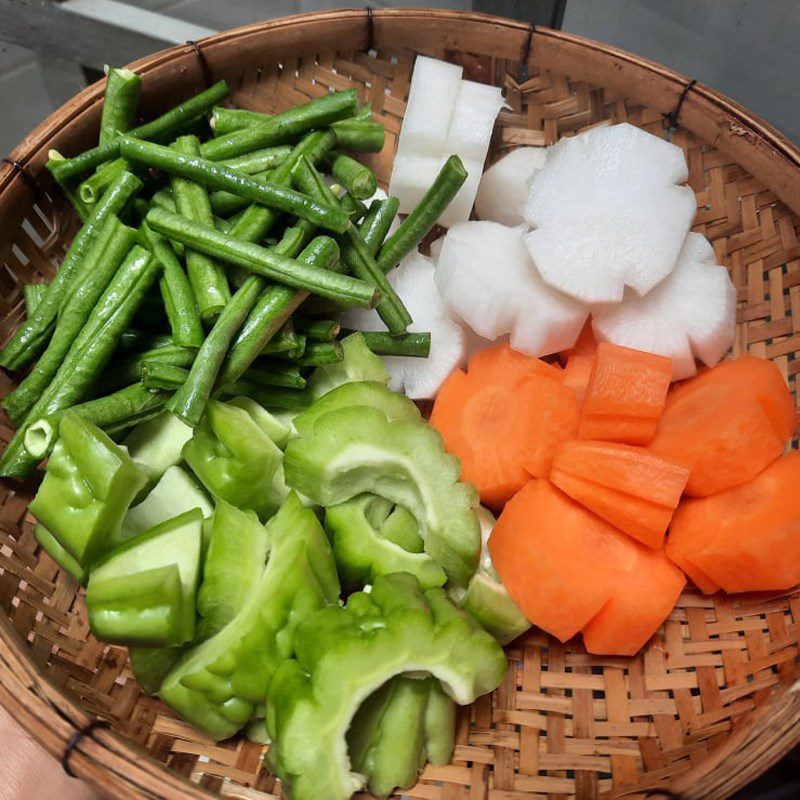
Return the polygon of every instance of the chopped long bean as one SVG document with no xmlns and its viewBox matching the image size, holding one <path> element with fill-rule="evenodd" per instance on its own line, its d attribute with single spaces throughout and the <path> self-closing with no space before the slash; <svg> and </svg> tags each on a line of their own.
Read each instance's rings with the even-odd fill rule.
<svg viewBox="0 0 800 800">
<path fill-rule="evenodd" d="M 337 147 L 343 150 L 365 152 L 379 152 L 383 149 L 385 142 L 385 130 L 383 124 L 366 120 L 353 119 L 335 122 L 330 126 L 337 139 Z"/>
<path fill-rule="evenodd" d="M 380 293 L 376 309 L 381 318 L 392 333 L 403 333 L 412 321 L 408 311 L 382 271 L 378 267 L 373 256 L 367 250 L 356 228 L 350 228 L 343 237 L 341 257 L 347 267 L 360 279 L 373 285 Z M 313 196 L 322 202 L 335 202 L 335 196 L 317 171 L 303 156 L 292 170 L 292 179 L 304 192 Z"/>
<path fill-rule="evenodd" d="M 194 155 L 178 154 L 169 148 L 148 142 L 122 137 L 120 146 L 122 154 L 131 160 L 164 170 L 169 173 L 198 183 L 212 189 L 219 189 L 232 192 L 250 200 L 310 221 L 319 227 L 338 233 L 343 232 L 350 226 L 349 218 L 339 208 L 323 205 L 304 195 L 279 184 L 263 181 Z"/>
<path fill-rule="evenodd" d="M 231 298 L 230 290 L 224 268 L 215 260 L 206 254 L 189 248 L 185 254 L 188 279 L 202 320 L 209 321 L 216 319 Z M 190 176 L 173 174 L 171 181 L 173 198 L 178 212 L 185 217 L 200 224 L 212 226 L 214 222 L 208 194 L 204 186 L 193 181 Z M 177 139 L 172 146 L 172 155 L 178 159 L 196 156 L 200 148 L 199 142 L 195 136 L 185 136 Z"/>
<path fill-rule="evenodd" d="M 67 159 L 55 149 L 48 150 L 48 160 L 47 167 L 75 210 L 82 222 L 86 222 L 91 214 L 91 209 L 80 198 L 73 180 L 62 177 L 57 173 L 58 162 L 66 161 Z"/>
<path fill-rule="evenodd" d="M 340 325 L 337 320 L 300 318 L 294 321 L 296 329 L 304 334 L 312 341 L 326 341 L 334 339 L 340 334 Z"/>
<path fill-rule="evenodd" d="M 293 326 L 291 317 L 283 325 L 280 329 L 267 343 L 261 350 L 262 355 L 278 354 L 296 350 L 299 344 L 299 337 Z"/>
<path fill-rule="evenodd" d="M 142 222 L 140 228 L 149 248 L 162 266 L 164 272 L 159 285 L 172 332 L 172 340 L 177 345 L 188 347 L 199 347 L 202 343 L 204 335 L 198 306 L 187 275 L 169 243 L 158 233 Z"/>
<path fill-rule="evenodd" d="M 170 409 L 186 423 L 194 428 L 199 423 L 211 394 L 214 384 L 231 342 L 244 322 L 263 289 L 265 281 L 260 275 L 251 275 L 237 291 L 222 311 L 199 350 L 190 370 L 187 380 L 176 392 L 170 402 Z"/>
<path fill-rule="evenodd" d="M 298 365 L 302 367 L 307 367 L 316 366 L 339 362 L 343 359 L 344 355 L 342 346 L 337 340 L 324 342 L 316 341 L 309 341 L 307 345 L 304 353 L 297 361 Z"/>
<path fill-rule="evenodd" d="M 292 151 L 292 147 L 288 145 L 280 145 L 259 150 L 234 158 L 218 162 L 232 169 L 248 174 L 257 174 L 269 169 L 277 167 L 289 157 Z"/>
<path fill-rule="evenodd" d="M 353 223 L 357 223 L 363 218 L 367 211 L 366 205 L 361 201 L 354 198 L 349 194 L 345 193 L 339 200 L 341 208 L 346 212 Z"/>
<path fill-rule="evenodd" d="M 308 340 L 304 333 L 297 336 L 297 344 L 293 349 L 281 352 L 275 354 L 275 358 L 287 361 L 296 361 L 304 355 L 308 342 Z"/>
<path fill-rule="evenodd" d="M 21 368 L 32 361 L 43 351 L 52 332 L 59 309 L 73 282 L 81 271 L 81 266 L 92 243 L 99 233 L 109 216 L 119 214 L 133 195 L 142 187 L 141 181 L 131 173 L 125 172 L 103 196 L 102 200 L 95 205 L 86 223 L 76 235 L 48 289 L 33 314 L 16 331 L 11 339 L 0 352 L 0 366 L 13 370 Z"/>
<path fill-rule="evenodd" d="M 44 296 L 47 292 L 49 288 L 49 284 L 45 283 L 40 283 L 34 284 L 24 284 L 23 290 L 26 312 L 28 318 L 32 315 Z"/>
<path fill-rule="evenodd" d="M 249 397 L 265 407 L 270 408 L 277 408 L 293 410 L 303 410 L 312 404 L 314 398 L 308 388 L 300 390 L 277 387 L 266 387 L 244 379 L 240 379 L 226 388 L 222 395 L 228 397 L 242 395 Z"/>
<path fill-rule="evenodd" d="M 190 373 L 187 368 L 157 361 L 143 363 L 141 375 L 141 383 L 147 390 L 178 391 L 185 386 Z"/>
<path fill-rule="evenodd" d="M 120 339 L 119 346 L 120 352 L 138 352 L 170 346 L 174 343 L 171 335 L 158 334 L 154 334 L 135 328 L 131 328 L 123 333 Z"/>
<path fill-rule="evenodd" d="M 261 124 L 271 119 L 273 115 L 244 109 L 216 106 L 212 112 L 210 123 L 215 137 L 224 136 L 238 130 L 255 125 Z"/>
<path fill-rule="evenodd" d="M 225 262 L 244 267 L 250 271 L 287 285 L 345 303 L 369 308 L 374 306 L 379 295 L 374 286 L 363 281 L 310 266 L 299 261 L 285 257 L 274 251 L 200 225 L 160 209 L 151 209 L 146 218 L 147 224 L 172 239 L 178 240 L 188 246 L 214 256 Z"/>
<path fill-rule="evenodd" d="M 103 374 L 102 382 L 105 387 L 115 389 L 141 380 L 145 366 L 154 363 L 168 364 L 173 366 L 190 367 L 195 359 L 198 351 L 194 348 L 181 347 L 171 344 L 163 347 L 158 347 L 139 353 L 115 363 L 112 367 Z"/>
<path fill-rule="evenodd" d="M 308 292 L 279 285 L 274 285 L 267 288 L 261 296 L 235 339 L 217 380 L 217 389 L 224 388 L 238 379 L 264 350 L 268 344 L 290 316 L 308 296 Z M 317 237 L 297 256 L 300 262 L 321 269 L 330 269 L 336 265 L 339 257 L 339 248 L 333 240 L 327 237 Z M 305 337 L 295 337 L 295 346 L 298 350 L 299 338 L 303 338 L 303 349 L 305 345 Z M 275 349 L 274 353 L 292 351 Z"/>
<path fill-rule="evenodd" d="M 385 200 L 376 200 L 371 204 L 366 216 L 360 225 L 359 233 L 369 253 L 376 256 L 388 234 L 392 224 L 397 216 L 400 200 L 396 197 L 390 197 Z"/>
<path fill-rule="evenodd" d="M 110 434 L 118 432 L 160 413 L 171 393 L 166 391 L 156 392 L 147 390 L 141 383 L 137 382 L 114 393 L 73 406 L 70 411 L 101 428 Z M 59 425 L 63 410 L 33 422 L 28 426 L 24 438 L 25 449 L 35 458 L 40 459 L 50 454 L 57 438 Z"/>
<path fill-rule="evenodd" d="M 429 332 L 416 333 L 412 332 L 396 336 L 384 331 L 361 331 L 366 343 L 370 350 L 378 355 L 395 356 L 426 357 L 430 354 L 431 336 Z M 351 330 L 343 333 L 351 333 Z"/>
<path fill-rule="evenodd" d="M 120 133 L 126 133 L 133 125 L 138 106 L 142 82 L 140 76 L 127 69 L 108 68 L 107 77 L 100 127 L 99 144 L 104 145 L 111 141 Z"/>
<path fill-rule="evenodd" d="M 124 172 L 129 169 L 129 163 L 124 159 L 118 158 L 101 165 L 95 172 L 78 186 L 77 193 L 81 202 L 89 207 L 95 204 L 109 186 Z"/>
<path fill-rule="evenodd" d="M 223 79 L 199 94 L 179 104 L 161 116 L 128 132 L 127 136 L 150 141 L 161 141 L 171 138 L 186 125 L 206 113 L 230 92 L 227 84 Z M 119 157 L 120 140 L 117 138 L 109 142 L 86 151 L 71 159 L 49 159 L 47 166 L 57 181 L 62 185 L 110 160 Z"/>
<path fill-rule="evenodd" d="M 332 133 L 315 131 L 305 136 L 293 149 L 285 161 L 272 172 L 271 181 L 276 184 L 289 186 L 291 182 L 291 169 L 301 156 L 305 155 L 315 165 L 333 145 L 334 137 Z M 244 211 L 230 232 L 232 236 L 252 242 L 260 242 L 279 218 L 279 213 L 274 209 L 254 203 Z"/>
<path fill-rule="evenodd" d="M 262 386 L 271 386 L 298 389 L 306 387 L 306 379 L 301 375 L 297 366 L 276 360 L 267 361 L 259 360 L 244 373 L 244 379 Z"/>
<path fill-rule="evenodd" d="M 220 190 L 210 193 L 209 197 L 211 208 L 214 214 L 224 217 L 242 210 L 249 206 L 251 202 L 249 199 L 227 191 Z M 251 176 L 260 180 L 268 180 L 272 170 L 265 170 L 259 173 L 255 173 Z"/>
<path fill-rule="evenodd" d="M 4 398 L 3 404 L 13 424 L 19 426 L 42 393 L 56 374 L 72 344 L 89 318 L 98 301 L 136 240 L 136 231 L 122 224 L 116 216 L 109 216 L 86 255 L 85 279 L 78 283 L 58 317 L 53 334 L 46 349 L 34 368 L 16 388 Z"/>
<path fill-rule="evenodd" d="M 348 90 L 327 94 L 274 116 L 261 123 L 234 132 L 225 136 L 219 136 L 205 143 L 203 147 L 203 155 L 207 158 L 216 161 L 233 158 L 264 147 L 282 144 L 295 140 L 310 130 L 324 128 L 336 121 L 354 116 L 358 108 L 358 99 L 355 89 Z"/>
<path fill-rule="evenodd" d="M 454 155 L 449 157 L 441 169 L 434 182 L 419 203 L 381 247 L 377 260 L 378 264 L 384 273 L 390 271 L 410 252 L 415 248 L 436 223 L 442 213 L 455 196 L 467 178 L 467 172 L 460 158 Z"/>
<path fill-rule="evenodd" d="M 84 399 L 110 358 L 123 332 L 129 328 L 135 312 L 160 271 L 160 267 L 149 252 L 135 245 L 101 298 L 78 336 L 73 342 L 56 375 L 29 412 L 29 419 L 34 420 L 45 417 L 76 404 Z M 24 446 L 24 438 L 27 426 L 23 425 L 17 431 L 0 458 L 0 475 L 24 480 L 34 470 L 38 460 L 27 452 Z"/>
<path fill-rule="evenodd" d="M 336 152 L 330 155 L 327 159 L 328 166 L 333 177 L 352 197 L 358 200 L 363 200 L 372 196 L 377 189 L 377 178 L 371 169 L 365 165 L 345 154 Z"/>
</svg>

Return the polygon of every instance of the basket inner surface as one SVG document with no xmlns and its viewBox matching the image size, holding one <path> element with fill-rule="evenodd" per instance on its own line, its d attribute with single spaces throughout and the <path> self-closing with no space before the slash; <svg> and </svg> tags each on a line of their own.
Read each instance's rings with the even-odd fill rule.
<svg viewBox="0 0 800 800">
<path fill-rule="evenodd" d="M 663 784 L 716 748 L 776 687 L 796 676 L 800 625 L 800 594 L 709 598 L 688 590 L 661 630 L 638 657 L 630 659 L 589 657 L 579 641 L 563 645 L 534 630 L 507 649 L 511 666 L 502 687 L 461 714 L 454 765 L 427 771 L 408 797 L 439 798 L 595 797 L 603 793 Z M 51 683 L 72 693 L 89 713 L 110 720 L 115 728 L 179 774 L 190 777 L 214 794 L 246 798 L 280 797 L 280 785 L 262 766 L 263 747 L 240 739 L 214 745 L 157 700 L 143 695 L 130 674 L 125 650 L 97 643 L 89 633 L 83 597 L 76 583 L 37 548 L 26 506 L 35 488 L 0 484 L 0 605 L 29 646 L 32 659 Z M 740 297 L 735 352 L 748 351 L 777 363 L 795 393 L 800 345 L 800 255 L 796 217 L 764 186 L 724 154 L 679 128 L 671 139 L 685 150 L 698 210 L 694 228 L 712 241 L 719 261 L 729 267 Z M 443 49 L 426 53 L 463 63 L 467 77 L 503 86 L 510 109 L 501 113 L 490 160 L 519 145 L 543 145 L 602 121 L 627 121 L 662 136 L 668 124 L 661 114 L 604 88 L 536 69 L 522 81 L 518 62 Z M 387 126 L 387 146 L 381 154 L 365 157 L 386 187 L 404 109 L 414 53 L 383 51 L 323 53 L 275 63 L 266 55 L 260 69 L 228 77 L 234 88 L 233 101 L 239 106 L 268 112 L 281 110 L 327 91 L 355 86 Z M 52 273 L 77 223 L 60 196 L 42 193 L 35 207 L 26 208 L 22 227 L 5 225 L 0 250 L 0 338 L 5 339 L 23 316 L 21 285 Z M 13 432 L 5 417 L 0 418 L 0 440 L 5 443 Z M 10 390 L 11 377 L 1 374 L 0 396 Z"/>
</svg>

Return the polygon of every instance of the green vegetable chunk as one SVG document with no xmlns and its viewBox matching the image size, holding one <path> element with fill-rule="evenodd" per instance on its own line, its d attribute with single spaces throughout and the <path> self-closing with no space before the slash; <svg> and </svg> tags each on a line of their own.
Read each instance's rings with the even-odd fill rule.
<svg viewBox="0 0 800 800">
<path fill-rule="evenodd" d="M 267 758 L 295 800 L 345 800 L 364 785 L 364 776 L 351 771 L 344 738 L 359 705 L 386 681 L 403 672 L 430 672 L 442 682 L 446 692 L 462 705 L 499 686 L 508 665 L 500 645 L 449 601 L 441 588 L 422 591 L 415 577 L 401 573 L 377 578 L 371 593 L 351 594 L 345 608 L 333 606 L 314 612 L 298 627 L 295 639 L 296 660 L 285 661 L 275 674 L 270 685 L 267 706 L 267 722 L 272 744 Z"/>
<path fill-rule="evenodd" d="M 303 435 L 310 435 L 313 431 L 314 425 L 321 416 L 335 410 L 352 406 L 368 406 L 376 408 L 383 412 L 389 420 L 402 420 L 415 423 L 421 419 L 420 411 L 415 404 L 405 396 L 392 391 L 384 383 L 374 380 L 361 380 L 350 383 L 343 383 L 320 397 L 305 411 L 296 417 L 294 421 L 295 428 Z"/>
<path fill-rule="evenodd" d="M 343 359 L 335 363 L 321 366 L 315 371 L 309 382 L 314 397 L 319 398 L 342 384 L 359 381 L 376 381 L 384 384 L 388 382 L 388 374 L 382 360 L 370 350 L 361 334 L 356 332 L 340 341 L 343 349 Z"/>
<path fill-rule="evenodd" d="M 425 731 L 424 758 L 435 766 L 443 766 L 451 763 L 454 754 L 455 744 L 456 708 L 453 700 L 444 690 L 439 681 L 432 678 L 429 682 L 429 694 L 424 721 Z"/>
<path fill-rule="evenodd" d="M 147 646 L 169 646 L 182 644 L 193 639 L 195 627 L 195 602 L 199 578 L 202 541 L 202 515 L 199 509 L 194 509 L 160 524 L 126 542 L 108 555 L 92 569 L 87 592 L 87 605 L 90 626 L 97 639 L 115 644 Z"/>
<path fill-rule="evenodd" d="M 212 521 L 212 532 L 204 567 L 203 580 L 198 596 L 198 609 L 201 619 L 198 626 L 198 637 L 201 642 L 217 633 L 231 621 L 245 605 L 250 594 L 262 576 L 267 559 L 268 543 L 266 530 L 252 511 L 242 511 L 220 499 L 215 509 Z"/>
<path fill-rule="evenodd" d="M 260 415 L 250 414 L 252 409 L 211 400 L 203 417 L 192 438 L 187 444 L 183 452 L 186 461 L 214 498 L 225 500 L 238 508 L 254 510 L 261 519 L 266 519 L 276 511 L 284 496 L 280 488 L 283 476 L 279 472 L 283 454 L 270 436 L 271 430 L 260 426 Z"/>
<path fill-rule="evenodd" d="M 158 416 L 139 424 L 129 433 L 124 442 L 132 459 L 146 474 L 148 479 L 156 480 L 162 476 L 169 467 L 177 465 L 182 459 L 183 448 L 192 436 L 192 428 L 166 410 Z"/>
<path fill-rule="evenodd" d="M 47 465 L 45 477 L 29 508 L 38 521 L 47 528 L 62 547 L 82 566 L 87 567 L 119 543 L 122 521 L 135 495 L 144 486 L 145 477 L 124 449 L 117 445 L 100 429 L 69 411 L 61 418 L 58 439 Z"/>
<path fill-rule="evenodd" d="M 251 720 L 263 706 L 273 674 L 280 664 L 292 654 L 295 629 L 306 616 L 325 605 L 338 602 L 339 586 L 333 559 L 326 537 L 313 511 L 305 508 L 294 494 L 290 494 L 283 506 L 266 526 L 269 548 L 269 559 L 257 584 L 253 586 L 244 605 L 224 628 L 190 652 L 164 682 L 159 695 L 186 719 L 217 740 L 229 738 Z"/>
<path fill-rule="evenodd" d="M 480 546 L 479 522 L 473 509 L 478 502 L 474 487 L 459 481 L 460 465 L 457 458 L 447 453 L 438 434 L 425 423 L 389 420 L 379 409 L 362 406 L 354 406 L 330 412 L 317 419 L 312 433 L 293 440 L 286 448 L 284 465 L 286 482 L 318 504 L 328 507 L 338 505 L 366 492 L 372 492 L 408 509 L 417 520 L 427 554 L 437 561 L 454 584 L 465 586 L 477 568 Z"/>
<path fill-rule="evenodd" d="M 139 504 L 130 508 L 123 522 L 122 533 L 124 538 L 130 538 L 178 515 L 199 508 L 204 518 L 210 518 L 215 511 L 208 498 L 188 472 L 179 466 L 171 466 L 164 473 L 156 485 Z"/>
<path fill-rule="evenodd" d="M 460 599 L 460 606 L 467 612 L 502 644 L 508 644 L 530 628 L 530 624 L 514 602 L 493 567 L 488 547 L 488 540 L 495 523 L 495 517 L 486 509 L 481 506 L 478 510 L 482 536 L 482 553 L 479 567 Z M 455 589 L 455 596 L 462 595 L 462 591 Z"/>
<path fill-rule="evenodd" d="M 397 676 L 372 694 L 360 707 L 347 734 L 348 748 L 353 770 L 368 777 L 367 787 L 372 795 L 387 798 L 396 788 L 407 789 L 414 785 L 424 763 L 424 722 L 429 693 L 429 681 Z"/>
<path fill-rule="evenodd" d="M 410 552 L 384 536 L 381 529 L 373 526 L 367 518 L 367 509 L 375 499 L 374 495 L 364 494 L 338 505 L 327 508 L 325 522 L 333 537 L 333 551 L 343 584 L 371 584 L 378 576 L 399 572 L 407 572 L 417 577 L 423 588 L 442 586 L 447 581 L 447 576 L 437 562 L 427 554 Z"/>
<path fill-rule="evenodd" d="M 167 676 L 175 666 L 186 651 L 187 645 L 172 647 L 145 648 L 133 647 L 129 648 L 129 653 L 131 668 L 138 684 L 147 694 L 156 694 Z"/>
<path fill-rule="evenodd" d="M 43 550 L 64 570 L 80 583 L 85 586 L 88 580 L 89 574 L 73 557 L 68 551 L 63 548 L 55 538 L 41 523 L 37 523 L 34 530 L 34 537 Z"/>
</svg>

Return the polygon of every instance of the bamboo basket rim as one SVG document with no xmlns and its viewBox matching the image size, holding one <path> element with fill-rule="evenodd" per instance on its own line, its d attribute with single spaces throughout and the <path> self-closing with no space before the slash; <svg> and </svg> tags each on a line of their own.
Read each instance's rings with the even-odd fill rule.
<svg viewBox="0 0 800 800">
<path fill-rule="evenodd" d="M 546 44 L 568 45 L 578 52 L 606 56 L 659 83 L 667 100 L 686 94 L 687 106 L 702 103 L 729 120 L 727 133 L 742 138 L 770 161 L 774 170 L 787 173 L 788 186 L 768 187 L 793 211 L 800 215 L 800 148 L 764 120 L 716 90 L 646 58 L 572 34 L 476 12 L 413 8 L 405 9 L 345 9 L 298 14 L 244 26 L 143 57 L 127 66 L 144 77 L 171 63 L 195 58 L 200 69 L 206 60 L 212 71 L 214 48 L 227 47 L 244 37 L 294 28 L 313 22 L 349 20 L 363 25 L 363 49 L 371 49 L 374 32 L 395 20 L 436 18 L 447 23 L 488 26 L 519 43 L 518 54 L 521 62 Z M 108 790 L 110 776 L 115 798 L 159 797 L 169 789 L 170 796 L 203 799 L 217 796 L 173 772 L 124 737 L 99 727 L 83 737 L 82 733 L 92 720 L 78 703 L 41 674 L 20 634 L 13 628 L 6 614 L 0 614 L 0 703 L 53 756 L 61 758 L 70 740 L 74 740 L 69 765 L 74 774 L 102 791 Z M 726 742 L 664 787 L 638 793 L 639 797 L 675 797 L 701 783 L 711 789 L 726 779 L 725 759 L 734 755 L 760 756 L 755 769 L 740 769 L 738 789 L 800 743 L 800 680 L 775 692 L 772 701 L 749 715 L 748 722 L 729 736 Z M 52 137 L 103 101 L 104 79 L 84 89 L 40 124 L 0 163 L 0 201 L 11 189 L 35 192 L 42 178 L 49 181 L 43 167 Z M 680 125 L 693 129 L 686 108 Z"/>
</svg>

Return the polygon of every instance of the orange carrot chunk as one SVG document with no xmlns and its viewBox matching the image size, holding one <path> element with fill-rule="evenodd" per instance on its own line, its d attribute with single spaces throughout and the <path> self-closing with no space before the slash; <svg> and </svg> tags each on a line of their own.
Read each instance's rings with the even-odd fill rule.
<svg viewBox="0 0 800 800">
<path fill-rule="evenodd" d="M 580 439 L 612 441 L 636 445 L 645 445 L 654 437 L 664 406 L 671 378 L 671 359 L 604 342 L 598 344 L 589 381 L 584 399 L 578 433 Z"/>
<path fill-rule="evenodd" d="M 793 452 L 778 459 L 752 480 L 709 497 L 685 500 L 679 507 L 673 519 L 667 546 L 667 555 L 680 566 L 687 563 L 698 570 L 712 582 L 728 592 L 788 590 L 800 582 L 800 453 Z"/>
<path fill-rule="evenodd" d="M 579 403 L 582 404 L 588 385 L 591 373 L 593 362 L 593 356 L 586 354 L 577 354 L 570 356 L 563 371 L 563 379 L 564 383 L 572 388 Z"/>
<path fill-rule="evenodd" d="M 579 632 L 603 607 L 613 595 L 619 564 L 630 558 L 630 541 L 605 522 L 573 501 L 546 480 L 537 480 L 529 483 L 507 503 L 490 536 L 489 547 L 494 567 L 517 605 L 529 621 L 565 642 Z"/>
<path fill-rule="evenodd" d="M 512 352 L 506 344 L 479 352 L 471 359 L 467 373 L 457 370 L 448 377 L 437 395 L 430 421 L 442 436 L 448 450 L 460 458 L 463 479 L 476 485 L 483 503 L 498 509 L 534 476 L 547 476 L 553 456 L 560 443 L 574 435 L 578 419 L 578 406 L 572 390 L 562 382 L 562 370 L 533 358 Z"/>
<path fill-rule="evenodd" d="M 549 479 L 568 495 L 625 533 L 649 547 L 656 549 L 662 546 L 665 533 L 682 494 L 689 475 L 688 468 L 657 456 L 642 448 L 616 443 L 575 440 L 564 442 L 556 453 Z"/>
<path fill-rule="evenodd" d="M 754 477 L 783 453 L 785 443 L 794 431 L 797 421 L 793 399 L 778 368 L 770 362 L 744 355 L 737 360 L 725 362 L 675 386 L 670 393 L 655 437 L 649 447 L 650 451 L 689 467 L 691 472 L 686 491 L 690 496 L 704 497 L 743 483 Z"/>
<path fill-rule="evenodd" d="M 612 598 L 603 608 L 583 629 L 583 639 L 588 652 L 601 655 L 633 656 L 644 646 L 673 609 L 686 583 L 684 573 L 668 560 L 663 549 L 654 550 L 633 544 L 636 554 L 626 561 L 618 577 Z"/>
</svg>

